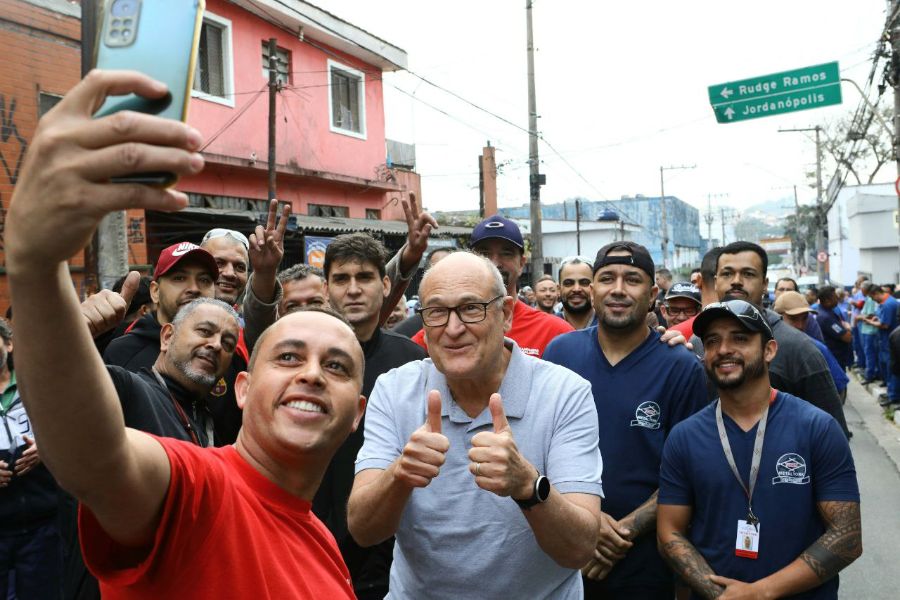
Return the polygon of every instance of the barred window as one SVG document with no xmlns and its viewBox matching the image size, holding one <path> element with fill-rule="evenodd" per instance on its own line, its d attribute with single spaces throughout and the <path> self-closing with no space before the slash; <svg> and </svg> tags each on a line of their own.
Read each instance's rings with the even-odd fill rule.
<svg viewBox="0 0 900 600">
<path fill-rule="evenodd" d="M 328 60 L 329 72 L 330 122 L 332 131 L 362 138 L 366 138 L 365 113 L 365 80 L 363 72 Z"/>
</svg>

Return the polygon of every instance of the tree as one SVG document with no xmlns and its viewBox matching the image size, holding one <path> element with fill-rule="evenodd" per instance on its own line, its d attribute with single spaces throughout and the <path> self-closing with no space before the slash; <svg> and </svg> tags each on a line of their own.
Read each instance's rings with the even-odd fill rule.
<svg viewBox="0 0 900 600">
<path fill-rule="evenodd" d="M 794 257 L 794 264 L 800 266 L 808 266 L 807 258 L 811 251 L 815 251 L 816 245 L 816 233 L 819 227 L 816 208 L 812 206 L 800 206 L 795 213 L 787 216 L 785 221 L 784 234 L 792 239 L 792 245 Z"/>
<path fill-rule="evenodd" d="M 880 169 L 894 158 L 891 138 L 888 132 L 884 130 L 876 116 L 868 108 L 859 114 L 851 113 L 824 126 L 824 136 L 823 149 L 839 168 L 845 169 L 855 180 L 857 184 L 872 183 Z M 887 105 L 875 106 L 885 123 L 893 123 L 893 109 Z"/>
</svg>

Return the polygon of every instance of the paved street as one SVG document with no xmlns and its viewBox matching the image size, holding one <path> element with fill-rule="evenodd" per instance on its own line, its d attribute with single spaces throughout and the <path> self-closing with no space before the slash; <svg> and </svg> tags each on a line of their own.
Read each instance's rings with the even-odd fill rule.
<svg viewBox="0 0 900 600">
<path fill-rule="evenodd" d="M 861 489 L 864 555 L 841 574 L 840 598 L 850 600 L 896 600 L 900 595 L 896 576 L 900 565 L 900 544 L 897 539 L 900 528 L 900 472 L 897 467 L 900 462 L 900 429 L 884 419 L 874 397 L 855 381 L 851 380 L 845 412 L 848 423 L 854 434 L 851 444 Z"/>
</svg>

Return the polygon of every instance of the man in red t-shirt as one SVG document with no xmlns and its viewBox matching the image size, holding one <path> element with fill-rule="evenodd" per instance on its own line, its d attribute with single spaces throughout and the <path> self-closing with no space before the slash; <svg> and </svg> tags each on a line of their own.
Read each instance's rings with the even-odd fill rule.
<svg viewBox="0 0 900 600">
<path fill-rule="evenodd" d="M 477 224 L 470 239 L 470 248 L 475 252 L 491 260 L 500 271 L 507 289 L 507 296 L 518 299 L 517 283 L 526 262 L 524 254 L 524 240 L 518 227 L 514 222 L 499 215 L 494 215 Z M 533 308 L 516 299 L 513 311 L 511 328 L 507 331 L 506 336 L 515 341 L 524 353 L 540 358 L 549 342 L 559 334 L 566 333 L 574 330 L 565 320 Z M 420 330 L 412 339 L 427 350 L 424 338 L 424 330 Z"/>
<path fill-rule="evenodd" d="M 100 581 L 103 598 L 353 598 L 349 575 L 332 536 L 310 511 L 311 500 L 334 453 L 360 421 L 365 404 L 362 388 L 363 354 L 351 327 L 337 314 L 325 309 L 289 314 L 270 327 L 259 339 L 246 371 L 238 375 L 235 387 L 237 402 L 243 410 L 243 426 L 234 447 L 203 448 L 126 428 L 117 392 L 85 324 L 66 261 L 83 247 L 107 213 L 125 209 L 177 210 L 188 204 L 184 193 L 142 185 L 110 183 L 111 178 L 139 171 L 195 175 L 203 166 L 201 134 L 180 122 L 138 113 L 91 119 L 107 96 L 134 94 L 154 100 L 166 95 L 166 86 L 136 72 L 91 72 L 44 119 L 29 148 L 8 214 L 5 251 L 17 327 L 16 368 L 42 459 L 60 485 L 82 502 L 80 524 L 86 562 Z M 194 340 L 179 358 L 190 372 L 202 378 L 214 366 L 208 356 L 221 348 L 228 315 L 200 320 L 182 334 Z"/>
</svg>

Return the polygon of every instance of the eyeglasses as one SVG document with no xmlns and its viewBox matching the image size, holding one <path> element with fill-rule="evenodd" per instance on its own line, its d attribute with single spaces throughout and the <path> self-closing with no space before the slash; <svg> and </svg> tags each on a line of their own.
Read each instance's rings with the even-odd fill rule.
<svg viewBox="0 0 900 600">
<path fill-rule="evenodd" d="M 674 316 L 683 315 L 689 317 L 695 316 L 699 311 L 698 307 L 694 306 L 690 306 L 681 308 L 674 307 L 667 304 L 663 304 L 669 314 Z"/>
<path fill-rule="evenodd" d="M 455 312 L 460 321 L 468 324 L 477 323 L 485 320 L 488 306 L 493 303 L 505 297 L 505 295 L 500 295 L 486 302 L 469 302 L 453 307 L 439 307 L 417 308 L 415 312 L 420 315 L 425 326 L 434 327 L 440 327 L 446 325 L 449 321 L 450 312 Z"/>
<path fill-rule="evenodd" d="M 202 240 L 201 245 L 209 240 L 210 240 L 222 237 L 231 237 L 243 245 L 245 249 L 249 251 L 249 240 L 244 234 L 239 231 L 221 228 L 214 228 L 205 234 Z"/>
</svg>

